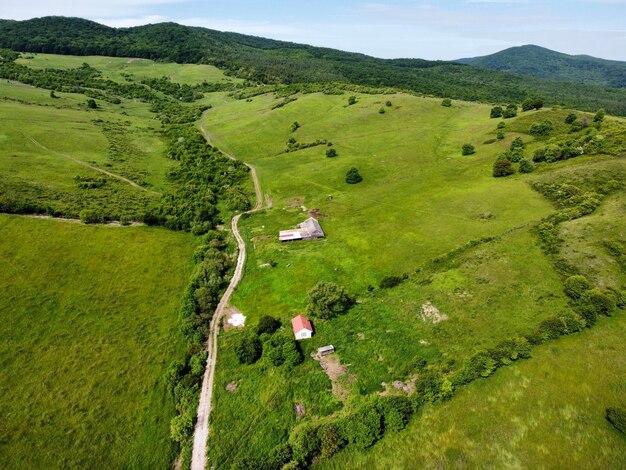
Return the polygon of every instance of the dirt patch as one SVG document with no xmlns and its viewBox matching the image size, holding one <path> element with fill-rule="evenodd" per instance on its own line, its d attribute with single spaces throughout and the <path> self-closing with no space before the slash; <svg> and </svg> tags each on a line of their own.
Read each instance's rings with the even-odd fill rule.
<svg viewBox="0 0 626 470">
<path fill-rule="evenodd" d="M 292 208 L 290 209 L 297 208 L 301 208 L 304 202 L 304 197 L 295 197 L 291 198 L 286 201 L 287 208 Z"/>
<path fill-rule="evenodd" d="M 228 331 L 234 328 L 242 328 L 245 324 L 246 318 L 235 306 L 231 306 L 226 308 L 224 323 L 223 322 L 224 331 Z"/>
<path fill-rule="evenodd" d="M 319 361 L 322 368 L 331 382 L 332 386 L 332 392 L 337 399 L 344 401 L 349 397 L 350 393 L 348 386 L 348 384 L 352 383 L 357 379 L 352 375 L 348 374 L 348 368 L 344 365 L 342 365 L 339 358 L 336 354 L 332 354 L 321 356 L 316 354 L 312 355 L 313 359 Z"/>
<path fill-rule="evenodd" d="M 444 313 L 442 313 L 429 301 L 422 305 L 422 309 L 421 318 L 425 323 L 431 323 L 436 324 L 444 320 L 448 320 L 448 316 Z"/>
<path fill-rule="evenodd" d="M 237 389 L 238 385 L 237 382 L 233 381 L 232 381 L 226 385 L 226 390 L 231 393 L 234 393 Z"/>
<path fill-rule="evenodd" d="M 309 211 L 309 216 L 318 219 L 326 219 L 329 217 L 325 214 L 321 213 L 320 209 L 318 208 L 314 208 Z"/>
<path fill-rule="evenodd" d="M 145 61 L 147 59 L 137 58 L 128 58 L 126 62 L 128 64 L 141 61 Z"/>
<path fill-rule="evenodd" d="M 357 333 L 357 335 L 358 339 L 362 341 L 365 340 L 365 336 L 364 333 Z"/>
<path fill-rule="evenodd" d="M 297 402 L 296 404 L 295 402 L 295 407 L 296 415 L 297 417 L 301 417 L 305 415 L 306 413 L 305 407 L 304 407 L 302 403 Z"/>
<path fill-rule="evenodd" d="M 398 380 L 394 381 L 390 384 L 383 382 L 381 384 L 384 390 L 378 394 L 383 396 L 393 394 L 403 393 L 407 395 L 410 395 L 414 393 L 416 388 L 415 384 L 418 378 L 417 374 L 410 377 L 410 379 L 404 382 Z"/>
</svg>

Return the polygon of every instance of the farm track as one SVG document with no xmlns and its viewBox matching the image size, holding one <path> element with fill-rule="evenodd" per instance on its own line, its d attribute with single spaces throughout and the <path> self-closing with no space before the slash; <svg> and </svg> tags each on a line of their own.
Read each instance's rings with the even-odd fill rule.
<svg viewBox="0 0 626 470">
<path fill-rule="evenodd" d="M 220 321 L 224 315 L 231 296 L 242 278 L 246 257 L 246 248 L 245 243 L 239 232 L 238 223 L 243 213 L 234 216 L 231 220 L 231 227 L 238 244 L 238 258 L 233 276 L 217 307 L 210 323 L 207 343 L 206 347 L 208 355 L 205 372 L 202 385 L 194 434 L 191 465 L 191 470 L 205 470 L 206 464 L 207 443 L 209 434 L 209 419 L 212 408 L 212 397 L 214 385 L 215 370 L 217 357 L 217 349 Z M 264 208 L 264 200 L 259 181 L 254 167 L 244 162 L 250 171 L 255 189 L 256 201 L 254 208 L 244 213 L 253 213 Z M 200 125 L 201 132 L 208 144 L 212 146 L 210 134 L 205 130 L 203 120 Z M 236 161 L 236 157 L 218 149 L 225 156 Z M 268 198 L 266 208 L 272 207 Z"/>
<path fill-rule="evenodd" d="M 151 190 L 140 185 L 129 179 L 122 176 L 97 167 L 67 154 L 53 150 L 43 145 L 32 137 L 21 131 L 20 131 L 29 141 L 38 147 L 49 153 L 55 154 L 95 171 L 106 175 L 123 182 L 143 191 L 157 195 L 161 195 L 161 193 Z"/>
</svg>

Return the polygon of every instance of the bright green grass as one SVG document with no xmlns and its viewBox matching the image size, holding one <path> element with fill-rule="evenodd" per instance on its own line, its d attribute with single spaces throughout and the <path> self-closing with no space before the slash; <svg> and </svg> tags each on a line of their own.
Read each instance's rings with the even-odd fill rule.
<svg viewBox="0 0 626 470">
<path fill-rule="evenodd" d="M 63 69 L 80 67 L 83 63 L 87 63 L 91 66 L 101 71 L 104 78 L 119 82 L 125 82 L 125 77 L 121 74 L 130 74 L 138 81 L 151 78 L 169 77 L 173 82 L 192 85 L 206 81 L 210 83 L 217 82 L 226 82 L 239 83 L 244 80 L 225 76 L 222 70 L 210 65 L 181 64 L 171 63 L 159 63 L 146 59 L 119 58 L 100 56 L 66 56 L 50 54 L 24 54 L 24 56 L 33 56 L 29 59 L 23 58 L 16 60 L 20 64 L 35 68 L 54 68 Z"/>
<path fill-rule="evenodd" d="M 0 257 L 3 267 L 0 271 L 0 334 L 3 339 L 0 348 L 0 413 L 3 418 L 0 434 L 0 467 L 16 469 L 39 468 L 166 468 L 174 456 L 169 434 L 169 420 L 176 413 L 164 389 L 162 377 L 170 362 L 184 352 L 184 340 L 178 332 L 177 308 L 181 292 L 190 274 L 194 241 L 189 235 L 148 228 L 91 227 L 72 223 L 1 215 L 0 220 Z"/>
<path fill-rule="evenodd" d="M 306 367 L 315 366 L 307 354 L 323 344 L 334 344 L 351 377 L 349 391 L 353 394 L 382 392 L 381 382 L 409 379 L 418 357 L 456 369 L 473 353 L 493 346 L 499 341 L 525 333 L 566 306 L 559 279 L 530 232 L 530 226 L 553 211 L 552 205 L 529 187 L 530 176 L 520 175 L 500 180 L 490 176 L 493 162 L 519 132 L 509 132 L 504 142 L 484 143 L 493 137 L 497 120 L 489 119 L 487 106 L 456 102 L 452 108 L 440 107 L 440 101 L 404 95 L 360 95 L 357 105 L 346 107 L 347 96 L 304 95 L 281 109 L 270 109 L 279 99 L 267 94 L 251 101 L 215 100 L 214 108 L 206 113 L 205 125 L 219 146 L 257 167 L 263 188 L 271 198 L 274 208 L 243 219 L 240 226 L 249 243 L 245 277 L 232 299 L 252 324 L 263 314 L 278 316 L 289 329 L 289 319 L 306 307 L 308 290 L 320 279 L 335 281 L 357 295 L 359 302 L 348 314 L 329 322 L 317 321 L 315 339 L 303 343 Z M 216 440 L 245 434 L 250 443 L 248 453 L 259 456 L 278 443 L 283 429 L 295 420 L 294 404 L 303 379 L 281 383 L 283 400 L 276 404 L 255 404 L 223 390 L 228 378 L 247 373 L 249 368 L 238 365 L 228 342 L 223 340 L 218 370 L 223 382 L 216 393 L 220 404 L 212 420 Z M 328 236 L 323 240 L 282 244 L 277 241 L 278 230 L 291 227 L 305 219 L 313 208 Z M 475 239 L 502 234 L 501 238 L 474 248 L 432 271 L 430 261 Z M 331 159 L 324 156 L 325 145 L 285 154 L 286 141 L 292 136 L 302 143 L 322 139 L 332 141 L 340 156 Z M 367 294 L 367 285 L 376 286 L 385 275 L 409 273 L 409 281 L 394 289 Z M 422 305 L 429 300 L 449 318 L 437 325 L 425 324 L 420 317 Z M 270 394 L 278 387 L 276 379 L 251 374 L 259 394 Z M 353 186 L 344 183 L 345 171 L 352 166 L 358 167 L 365 181 Z M 251 419 L 262 411 L 273 416 L 266 426 L 254 426 Z M 462 157 L 460 147 L 468 141 L 478 149 L 475 155 Z M 317 394 L 320 404 L 333 400 L 328 380 L 324 391 Z M 215 446 L 208 453 L 218 464 L 223 457 Z M 388 98 L 393 104 L 383 116 L 377 111 Z M 303 126 L 292 134 L 288 128 L 296 120 Z"/>
</svg>

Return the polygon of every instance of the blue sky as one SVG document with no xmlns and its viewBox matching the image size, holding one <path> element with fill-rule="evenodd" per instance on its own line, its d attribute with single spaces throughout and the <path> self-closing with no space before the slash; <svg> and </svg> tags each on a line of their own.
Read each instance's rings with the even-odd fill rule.
<svg viewBox="0 0 626 470">
<path fill-rule="evenodd" d="M 0 17 L 19 19 L 50 15 L 80 16 L 114 26 L 127 26 L 168 21 L 353 51 L 381 57 L 417 57 L 429 59 L 449 59 L 488 54 L 508 47 L 530 43 L 573 54 L 587 54 L 605 58 L 626 61 L 626 0 L 572 0 L 568 1 L 500 0 L 463 0 L 441 1 L 397 0 L 393 1 L 325 0 L 292 1 L 232 0 L 225 1 L 203 0 L 0 0 Z"/>
</svg>

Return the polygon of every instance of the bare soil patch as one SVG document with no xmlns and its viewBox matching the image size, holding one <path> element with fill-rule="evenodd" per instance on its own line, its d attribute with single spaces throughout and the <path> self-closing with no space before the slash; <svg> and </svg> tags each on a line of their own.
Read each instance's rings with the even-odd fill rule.
<svg viewBox="0 0 626 470">
<path fill-rule="evenodd" d="M 330 380 L 332 385 L 332 391 L 336 398 L 344 402 L 350 396 L 349 384 L 354 382 L 357 379 L 352 375 L 348 374 L 348 370 L 347 366 L 341 364 L 339 357 L 335 354 L 331 354 L 323 356 L 317 354 L 312 355 L 313 359 L 319 361 L 322 368 Z"/>
<path fill-rule="evenodd" d="M 422 309 L 421 318 L 425 323 L 431 323 L 436 324 L 444 320 L 448 320 L 448 316 L 444 313 L 442 313 L 429 301 L 428 301 L 422 305 Z"/>
<path fill-rule="evenodd" d="M 230 381 L 226 386 L 226 390 L 231 393 L 234 393 L 237 389 L 238 385 L 237 382 L 233 381 Z"/>
</svg>

